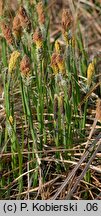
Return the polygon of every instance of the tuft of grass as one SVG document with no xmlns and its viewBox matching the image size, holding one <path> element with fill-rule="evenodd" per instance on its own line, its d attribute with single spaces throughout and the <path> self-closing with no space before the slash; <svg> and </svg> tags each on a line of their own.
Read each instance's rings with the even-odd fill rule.
<svg viewBox="0 0 101 216">
<path fill-rule="evenodd" d="M 72 28 L 72 17 L 67 10 L 64 10 L 62 16 L 61 32 L 57 36 L 53 43 L 51 43 L 48 14 L 44 13 L 47 11 L 47 4 L 37 1 L 31 5 L 29 0 L 23 7 L 23 1 L 19 1 L 19 8 L 15 15 L 19 20 L 20 29 L 17 22 L 14 27 L 14 16 L 11 20 L 11 25 L 6 24 L 3 32 L 1 28 L 0 48 L 1 46 L 1 59 L 0 72 L 2 76 L 4 93 L 3 104 L 0 113 L 4 110 L 4 115 L 0 129 L 0 147 L 1 151 L 0 158 L 1 159 L 0 168 L 1 199 L 21 199 L 25 198 L 32 199 L 50 199 L 55 193 L 60 182 L 64 180 L 65 174 L 70 173 L 73 165 L 77 164 L 79 159 L 82 155 L 85 148 L 85 142 L 88 136 L 88 130 L 87 126 L 89 102 L 88 96 L 84 102 L 84 106 L 80 106 L 83 96 L 89 93 L 94 83 L 93 77 L 90 77 L 89 89 L 87 83 L 87 70 L 89 66 L 89 60 L 84 45 L 80 28 L 79 21 L 75 33 Z M 93 184 L 92 177 L 92 172 L 89 168 L 84 177 L 84 184 Z M 79 198 L 86 199 L 92 198 L 91 194 L 96 192 L 89 193 L 86 188 Z M 11 59 L 12 53 L 19 53 L 18 57 Z M 84 186 L 80 183 L 80 189 L 84 190 Z M 95 102 L 90 94 L 92 102 L 95 106 Z M 67 194 L 61 194 L 59 199 Z M 80 166 L 79 173 L 83 165 Z M 69 192 L 69 187 L 65 190 Z M 1 19 L 6 22 L 4 17 Z M 99 158 L 94 159 L 97 162 Z M 98 187 L 98 192 L 100 191 L 100 187 Z M 90 152 L 92 157 L 93 151 Z M 62 41 L 62 45 L 58 43 Z M 12 40 L 9 39 L 12 35 Z M 98 126 L 100 129 L 100 122 Z"/>
</svg>

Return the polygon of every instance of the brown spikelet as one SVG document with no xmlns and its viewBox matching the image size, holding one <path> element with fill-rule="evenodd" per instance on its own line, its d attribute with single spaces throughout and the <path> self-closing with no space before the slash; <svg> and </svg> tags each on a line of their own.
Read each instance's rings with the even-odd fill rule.
<svg viewBox="0 0 101 216">
<path fill-rule="evenodd" d="M 4 8 L 4 1 L 2 0 L 0 0 L 0 16 L 4 15 L 3 14 Z"/>
<path fill-rule="evenodd" d="M 42 34 L 40 28 L 37 28 L 34 33 L 33 36 L 33 41 L 39 49 L 40 48 L 41 48 L 43 44 L 43 39 Z"/>
<path fill-rule="evenodd" d="M 30 72 L 30 66 L 31 66 L 29 57 L 26 55 L 25 55 L 20 63 L 20 68 L 22 76 L 26 77 L 29 76 Z"/>
<path fill-rule="evenodd" d="M 58 116 L 58 95 L 56 93 L 54 96 L 54 119 L 57 120 Z"/>
<path fill-rule="evenodd" d="M 57 63 L 57 56 L 58 54 L 57 53 L 53 53 L 51 59 L 51 64 L 50 64 L 52 68 L 55 75 L 59 72 L 59 69 Z"/>
<path fill-rule="evenodd" d="M 44 24 L 45 22 L 45 18 L 43 5 L 42 1 L 38 3 L 36 9 L 37 9 L 38 17 L 39 24 Z"/>
<path fill-rule="evenodd" d="M 64 97 L 62 93 L 59 95 L 59 101 L 60 111 L 63 116 L 65 114 L 64 103 Z"/>
<path fill-rule="evenodd" d="M 96 116 L 97 120 L 101 122 L 101 99 L 99 99 L 97 100 L 96 109 Z"/>
<path fill-rule="evenodd" d="M 20 20 L 21 24 L 22 27 L 25 28 L 27 28 L 30 32 L 31 27 L 31 23 L 28 16 L 26 11 L 24 7 L 22 6 L 21 5 L 18 12 L 18 16 Z"/>
<path fill-rule="evenodd" d="M 41 31 L 38 27 L 33 35 L 33 41 L 35 42 L 40 39 L 42 39 L 42 36 Z"/>
<path fill-rule="evenodd" d="M 12 29 L 15 36 L 17 36 L 21 35 L 22 29 L 20 19 L 19 20 L 18 14 L 14 17 L 13 24 L 13 28 Z"/>
<path fill-rule="evenodd" d="M 62 30 L 67 31 L 69 29 L 72 22 L 72 17 L 69 11 L 70 10 L 64 9 L 63 8 L 62 17 Z"/>
<path fill-rule="evenodd" d="M 53 53 L 51 59 L 51 64 L 57 64 L 57 53 Z"/>
<path fill-rule="evenodd" d="M 4 22 L 2 22 L 1 25 L 1 29 L 4 36 L 4 37 L 9 45 L 13 44 L 13 37 L 12 32 L 9 26 Z"/>
<path fill-rule="evenodd" d="M 34 0 L 30 0 L 30 4 L 33 5 L 34 5 Z"/>
<path fill-rule="evenodd" d="M 56 60 L 57 64 L 59 69 L 62 74 L 65 74 L 65 67 L 64 60 L 62 55 L 58 54 Z"/>
</svg>

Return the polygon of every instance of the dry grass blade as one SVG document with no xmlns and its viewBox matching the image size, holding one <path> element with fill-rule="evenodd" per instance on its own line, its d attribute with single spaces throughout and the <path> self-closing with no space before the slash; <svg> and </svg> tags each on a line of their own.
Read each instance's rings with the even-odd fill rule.
<svg viewBox="0 0 101 216">
<path fill-rule="evenodd" d="M 29 173 L 33 172 L 39 168 L 37 166 L 36 168 L 28 171 L 24 173 L 15 179 L 14 178 L 13 182 L 10 183 L 10 184 L 5 187 L 6 190 L 10 187 L 14 185 L 19 179 L 26 175 L 29 175 Z"/>
<path fill-rule="evenodd" d="M 89 135 L 85 148 L 85 151 L 86 149 L 88 146 L 88 145 L 93 133 L 97 123 L 97 121 L 101 121 L 101 100 L 99 99 L 97 100 L 96 111 L 96 115 L 93 123 L 92 128 Z"/>
<path fill-rule="evenodd" d="M 28 191 L 28 190 L 23 192 L 19 194 L 16 194 L 14 197 L 14 195 L 10 197 L 12 198 L 18 196 L 23 195 L 34 192 L 39 190 L 40 187 L 38 185 L 38 187 L 31 189 Z M 49 185 L 50 184 L 52 184 L 56 181 L 62 176 L 60 175 L 55 178 L 43 184 L 43 187 L 45 187 Z"/>
<path fill-rule="evenodd" d="M 96 144 L 98 145 L 91 157 L 85 167 L 81 174 L 78 178 L 72 189 L 68 195 L 67 194 L 66 199 L 71 199 L 72 196 L 80 182 L 84 176 L 88 169 L 90 165 L 94 159 L 97 153 L 98 152 L 101 145 L 101 138 Z"/>
<path fill-rule="evenodd" d="M 96 140 L 93 141 L 91 145 L 90 145 L 88 149 L 85 153 L 81 158 L 78 163 L 71 172 L 60 187 L 53 197 L 50 199 L 56 199 L 58 196 L 62 191 L 65 187 L 69 181 L 75 174 L 75 173 L 81 165 L 84 160 L 86 159 L 89 154 L 89 152 L 91 152 L 93 147 L 94 147 L 101 138 L 101 133 L 97 136 Z"/>
<path fill-rule="evenodd" d="M 80 103 L 78 107 L 81 108 L 81 107 L 87 99 L 91 96 L 92 92 L 96 91 L 94 90 L 98 88 L 97 87 L 101 85 L 101 81 L 98 82 L 98 83 L 93 86 L 84 98 Z"/>
</svg>

